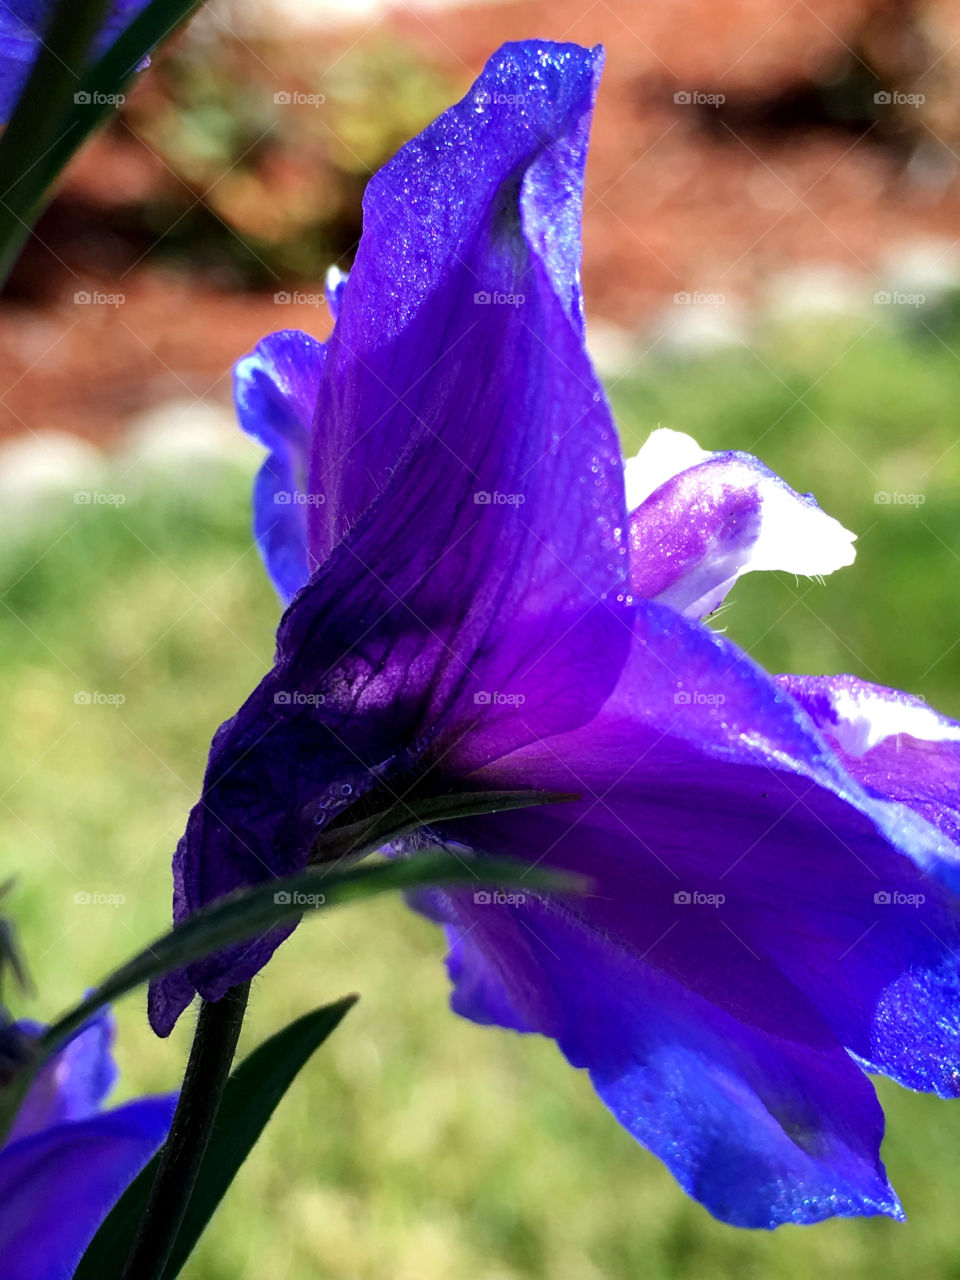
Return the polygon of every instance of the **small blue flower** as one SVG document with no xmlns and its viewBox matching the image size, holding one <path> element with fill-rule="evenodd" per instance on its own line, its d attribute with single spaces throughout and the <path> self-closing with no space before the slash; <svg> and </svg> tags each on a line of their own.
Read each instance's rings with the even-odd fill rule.
<svg viewBox="0 0 960 1280">
<path fill-rule="evenodd" d="M 433 891 L 416 905 L 447 928 L 454 1009 L 475 1021 L 551 1036 L 619 1119 L 717 1218 L 751 1228 L 859 1214 L 903 1215 L 879 1157 L 884 1118 L 865 1069 L 947 1097 L 960 1094 L 959 728 L 912 697 L 846 677 L 772 677 L 703 621 L 743 573 L 772 567 L 817 576 L 851 563 L 853 535 L 747 454 L 706 452 L 680 433 L 659 432 L 625 465 L 609 408 L 585 349 L 580 276 L 580 219 L 588 129 L 602 55 L 574 46 L 529 42 L 500 49 L 469 93 L 400 152 L 367 186 L 363 238 L 349 280 L 332 282 L 335 329 L 325 345 L 299 333 L 272 334 L 235 370 L 240 423 L 269 449 L 255 492 L 255 537 L 285 603 L 274 668 L 214 738 L 203 790 L 174 858 L 176 919 L 231 890 L 303 868 L 319 826 L 374 787 L 399 804 L 412 790 L 545 789 L 580 793 L 581 801 L 442 824 L 424 838 L 460 846 L 464 858 L 507 855 L 589 875 L 596 891 L 583 899 Z M 165 1035 L 196 992 L 211 1000 L 258 971 L 287 932 L 280 930 L 154 984 L 150 1020 Z"/>
<path fill-rule="evenodd" d="M 0 124 L 10 118 L 31 71 L 56 7 L 55 0 L 6 0 L 0 7 Z M 99 57 L 108 49 L 144 8 L 148 0 L 114 0 L 93 47 L 93 55 Z"/>
<path fill-rule="evenodd" d="M 40 1071 L 29 1090 L 0 1154 L 0 1272 L 6 1280 L 68 1280 L 107 1213 L 164 1140 L 172 1117 L 176 1097 L 143 1098 L 103 1112 L 103 1105 L 118 1076 L 110 1051 L 114 1028 L 106 1011 L 89 1021 Z M 0 1065 L 43 1029 L 33 1024 L 13 1024 L 1 1032 Z"/>
</svg>

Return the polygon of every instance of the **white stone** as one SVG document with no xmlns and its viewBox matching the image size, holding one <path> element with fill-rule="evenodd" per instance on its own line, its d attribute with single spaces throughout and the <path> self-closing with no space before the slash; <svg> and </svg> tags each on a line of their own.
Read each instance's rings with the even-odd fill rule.
<svg viewBox="0 0 960 1280">
<path fill-rule="evenodd" d="M 19 532 L 31 532 L 50 518 L 52 505 L 63 511 L 73 502 L 83 504 L 92 500 L 91 496 L 106 487 L 106 464 L 103 455 L 90 443 L 76 436 L 56 431 L 42 431 L 16 437 L 0 445 L 0 525 L 6 542 L 14 539 Z"/>
<path fill-rule="evenodd" d="M 171 402 L 150 410 L 131 421 L 125 443 L 117 457 L 117 471 L 130 477 L 133 484 L 157 476 L 188 483 L 227 469 L 239 468 L 252 471 L 263 458 L 263 448 L 240 430 L 231 407 L 215 402 L 192 402 L 186 400 Z"/>
</svg>

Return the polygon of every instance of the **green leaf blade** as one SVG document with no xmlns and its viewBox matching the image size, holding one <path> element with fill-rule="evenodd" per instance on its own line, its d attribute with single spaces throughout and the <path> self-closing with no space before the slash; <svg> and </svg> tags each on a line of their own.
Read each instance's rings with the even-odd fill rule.
<svg viewBox="0 0 960 1280">
<path fill-rule="evenodd" d="M 232 945 L 249 940 L 286 921 L 298 919 L 308 912 L 361 900 L 390 891 L 405 891 L 434 886 L 493 886 L 523 884 L 532 891 L 577 893 L 585 889 L 583 878 L 510 860 L 487 857 L 464 859 L 445 853 L 421 855 L 344 869 L 327 866 L 313 867 L 298 875 L 273 880 L 233 894 L 201 910 L 157 940 L 109 977 L 86 999 L 49 1027 L 42 1041 L 44 1055 L 48 1057 L 98 1009 L 148 981 Z"/>
<path fill-rule="evenodd" d="M 179 1274 L 236 1175 L 259 1138 L 280 1101 L 314 1052 L 329 1038 L 358 998 L 352 995 L 300 1017 L 252 1051 L 230 1076 L 217 1116 L 214 1132 L 201 1166 L 200 1173 L 163 1278 L 173 1280 Z M 146 1203 L 159 1160 L 156 1155 L 129 1187 L 96 1234 L 79 1265 L 73 1280 L 98 1280 L 121 1273 Z"/>
<path fill-rule="evenodd" d="M 328 863 L 342 857 L 360 857 L 381 847 L 386 842 L 401 837 L 427 825 L 524 808 L 576 802 L 583 797 L 578 793 L 537 791 L 533 790 L 482 790 L 436 796 L 401 798 L 388 808 L 357 821 L 341 826 L 333 825 L 318 836 L 309 855 L 311 864 Z"/>
<path fill-rule="evenodd" d="M 115 108 L 115 104 L 147 55 L 190 17 L 202 0 L 152 0 L 93 65 L 87 65 L 87 53 L 109 10 L 109 0 L 60 0 L 41 46 L 37 62 L 0 142 L 0 283 L 1 287 L 44 205 L 54 182 L 79 147 Z"/>
</svg>

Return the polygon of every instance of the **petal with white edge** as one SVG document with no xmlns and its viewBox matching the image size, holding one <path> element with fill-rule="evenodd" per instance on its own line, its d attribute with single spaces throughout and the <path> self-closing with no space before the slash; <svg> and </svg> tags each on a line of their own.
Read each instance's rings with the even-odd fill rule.
<svg viewBox="0 0 960 1280">
<path fill-rule="evenodd" d="M 920 815 L 948 841 L 960 842 L 960 723 L 939 714 L 918 697 L 844 675 L 823 677 L 789 675 L 776 677 L 777 683 L 802 707 L 818 729 L 837 750 L 846 770 L 875 796 L 898 804 Z"/>
<path fill-rule="evenodd" d="M 859 757 L 890 738 L 905 735 L 922 743 L 960 742 L 960 724 L 938 713 L 920 697 L 863 681 L 851 675 L 838 675 L 829 677 L 783 676 L 777 678 L 806 709 L 822 732 L 834 739 L 844 753 Z"/>
<path fill-rule="evenodd" d="M 855 535 L 820 509 L 812 495 L 800 495 L 754 456 L 740 452 L 705 453 L 690 436 L 661 429 L 653 433 L 639 454 L 626 465 L 628 507 L 641 498 L 630 516 L 631 575 L 634 592 L 690 616 L 702 618 L 717 608 L 740 575 L 753 570 L 777 569 L 803 576 L 821 576 L 853 563 Z"/>
</svg>

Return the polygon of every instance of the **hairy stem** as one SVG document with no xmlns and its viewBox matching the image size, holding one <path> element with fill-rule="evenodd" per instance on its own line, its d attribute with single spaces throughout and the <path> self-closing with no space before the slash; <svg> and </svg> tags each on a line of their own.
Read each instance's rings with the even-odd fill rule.
<svg viewBox="0 0 960 1280">
<path fill-rule="evenodd" d="M 190 1200 L 215 1121 L 232 1064 L 246 1008 L 250 982 L 233 987 L 219 1002 L 203 1002 L 177 1107 L 146 1208 L 120 1280 L 161 1280 Z"/>
</svg>

